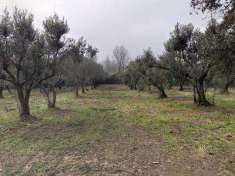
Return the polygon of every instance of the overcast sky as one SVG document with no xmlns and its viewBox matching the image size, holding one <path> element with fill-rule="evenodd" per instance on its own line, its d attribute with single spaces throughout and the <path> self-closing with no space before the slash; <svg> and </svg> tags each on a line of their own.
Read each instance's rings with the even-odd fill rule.
<svg viewBox="0 0 235 176">
<path fill-rule="evenodd" d="M 190 0 L 0 0 L 0 6 L 1 14 L 5 7 L 12 9 L 15 7 L 27 9 L 34 14 L 36 26 L 40 27 L 45 17 L 52 15 L 56 13 L 60 16 L 66 18 L 70 27 L 70 32 L 69 36 L 77 39 L 84 36 L 87 41 L 99 49 L 99 60 L 103 60 L 107 55 L 112 56 L 112 50 L 117 45 L 124 45 L 129 51 L 129 56 L 134 57 L 141 54 L 144 49 L 151 47 L 156 55 L 163 53 L 163 43 L 169 38 L 169 33 L 173 30 L 174 26 L 177 22 L 184 23 L 192 22 L 197 27 L 204 28 L 207 22 L 204 16 L 196 15 L 190 15 L 190 12 L 193 12 L 189 4 Z"/>
</svg>

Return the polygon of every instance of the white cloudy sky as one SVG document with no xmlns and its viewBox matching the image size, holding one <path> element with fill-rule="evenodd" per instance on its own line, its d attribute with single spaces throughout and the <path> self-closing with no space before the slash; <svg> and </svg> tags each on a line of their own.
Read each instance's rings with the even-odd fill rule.
<svg viewBox="0 0 235 176">
<path fill-rule="evenodd" d="M 103 60 L 108 55 L 112 56 L 112 50 L 117 45 L 124 45 L 129 51 L 129 56 L 134 57 L 142 53 L 143 49 L 150 47 L 157 54 L 161 54 L 163 50 L 163 43 L 169 38 L 169 33 L 173 30 L 174 26 L 177 22 L 184 23 L 192 22 L 195 26 L 203 28 L 206 24 L 206 20 L 204 16 L 189 14 L 194 11 L 190 8 L 189 1 L 191 0 L 0 0 L 0 8 L 1 14 L 5 7 L 12 9 L 15 7 L 27 9 L 35 15 L 35 25 L 40 26 L 42 22 L 46 17 L 55 13 L 62 17 L 64 16 L 67 20 L 71 30 L 70 31 L 69 37 L 79 38 L 79 37 L 84 36 L 87 41 L 99 49 L 99 60 Z"/>
</svg>

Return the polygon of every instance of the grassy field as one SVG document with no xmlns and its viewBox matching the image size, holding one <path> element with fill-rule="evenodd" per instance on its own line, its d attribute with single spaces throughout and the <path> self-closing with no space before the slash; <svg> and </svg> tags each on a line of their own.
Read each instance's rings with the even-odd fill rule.
<svg viewBox="0 0 235 176">
<path fill-rule="evenodd" d="M 201 108 L 193 105 L 191 91 L 180 92 L 174 89 L 168 91 L 169 98 L 165 100 L 157 99 L 157 93 L 141 93 L 134 91 L 130 91 L 124 86 L 103 86 L 95 90 L 90 91 L 76 99 L 73 93 L 68 91 L 62 92 L 58 95 L 57 110 L 48 110 L 44 99 L 37 91 L 33 92 L 31 100 L 31 113 L 39 119 L 32 123 L 21 123 L 18 119 L 17 104 L 14 95 L 5 95 L 5 99 L 0 101 L 0 175 L 7 176 L 14 175 L 39 176 L 78 176 L 82 175 L 93 176 L 130 176 L 134 175 L 141 176 L 229 176 L 235 175 L 235 91 L 228 95 L 215 95 L 216 107 Z"/>
</svg>

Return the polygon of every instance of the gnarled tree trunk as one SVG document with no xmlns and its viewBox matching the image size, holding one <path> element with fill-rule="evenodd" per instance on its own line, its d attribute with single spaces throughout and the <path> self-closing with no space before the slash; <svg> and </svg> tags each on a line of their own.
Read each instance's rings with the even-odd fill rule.
<svg viewBox="0 0 235 176">
<path fill-rule="evenodd" d="M 167 94 L 165 92 L 164 88 L 159 86 L 157 87 L 159 91 L 159 98 L 164 99 L 164 98 L 168 98 Z"/>
<path fill-rule="evenodd" d="M 52 87 L 49 92 L 48 97 L 48 108 L 55 108 L 56 106 L 56 100 L 57 96 L 56 91 L 54 87 Z"/>
<path fill-rule="evenodd" d="M 56 101 L 57 95 L 56 88 L 52 85 L 50 85 L 46 87 L 43 87 L 40 89 L 42 94 L 46 97 L 47 102 L 49 110 L 50 109 L 55 108 L 56 106 Z"/>
<path fill-rule="evenodd" d="M 20 117 L 21 121 L 29 121 L 31 118 L 29 103 L 29 99 L 31 91 L 32 90 L 25 90 L 25 92 L 22 86 L 17 86 L 16 89 L 18 98 L 18 102 Z"/>
<path fill-rule="evenodd" d="M 185 82 L 186 82 L 184 77 L 182 76 L 179 80 L 179 91 L 184 91 L 184 86 Z"/>
<path fill-rule="evenodd" d="M 181 81 L 179 84 L 179 91 L 184 91 L 184 85 Z"/>
<path fill-rule="evenodd" d="M 198 104 L 200 106 L 209 106 L 212 104 L 207 100 L 204 86 L 204 80 L 202 79 L 203 80 L 198 80 L 195 82 L 194 89 L 194 103 Z"/>
</svg>

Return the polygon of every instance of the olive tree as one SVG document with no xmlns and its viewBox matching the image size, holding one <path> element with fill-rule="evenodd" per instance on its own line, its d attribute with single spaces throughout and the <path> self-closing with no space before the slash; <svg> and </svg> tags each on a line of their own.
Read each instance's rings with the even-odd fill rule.
<svg viewBox="0 0 235 176">
<path fill-rule="evenodd" d="M 41 91 L 45 96 L 47 100 L 48 104 L 48 108 L 55 108 L 56 104 L 56 98 L 57 94 L 56 89 L 59 85 L 61 80 L 61 61 L 65 54 L 65 44 L 66 42 L 64 36 L 69 32 L 69 28 L 65 19 L 60 19 L 56 14 L 46 19 L 43 23 L 45 37 L 45 41 L 46 47 L 45 56 L 48 60 L 49 62 L 53 61 L 53 65 L 50 66 L 52 67 L 48 67 L 49 70 L 53 70 L 55 74 L 54 75 L 51 79 L 48 79 L 45 83 L 40 86 L 41 87 Z"/>
<path fill-rule="evenodd" d="M 177 23 L 174 30 L 171 34 L 171 36 L 169 40 L 165 43 L 165 48 L 167 52 L 161 57 L 166 60 L 164 61 L 169 63 L 169 70 L 175 78 L 179 86 L 179 90 L 182 91 L 184 90 L 184 85 L 188 79 L 187 76 L 188 66 L 186 62 L 185 61 L 187 46 L 188 43 L 191 38 L 194 28 L 192 24 L 185 25 L 181 25 Z"/>
<path fill-rule="evenodd" d="M 143 55 L 138 57 L 136 60 L 131 62 L 127 68 L 126 74 L 126 82 L 129 87 L 133 89 L 140 89 L 140 90 L 144 89 L 144 86 L 152 86 L 156 87 L 159 91 L 159 97 L 162 98 L 167 98 L 167 96 L 165 92 L 165 87 L 167 86 L 168 82 L 167 75 L 167 71 L 157 66 L 161 65 L 161 61 L 156 59 L 151 50 L 152 49 L 149 49 L 145 51 Z"/>
<path fill-rule="evenodd" d="M 235 30 L 234 26 L 229 27 L 227 26 L 225 27 L 222 22 L 217 28 L 218 32 L 218 50 L 217 48 L 218 63 L 216 67 L 216 71 L 217 75 L 220 79 L 220 81 L 221 93 L 229 93 L 229 88 L 233 83 L 235 79 L 235 51 L 234 47 L 235 41 Z"/>
<path fill-rule="evenodd" d="M 217 26 L 218 34 L 219 38 L 217 46 L 217 55 L 219 59 L 219 62 L 216 68 L 217 70 L 217 75 L 219 79 L 220 77 L 220 81 L 217 79 L 216 81 L 220 83 L 222 88 L 222 93 L 228 93 L 228 88 L 233 84 L 234 80 L 234 53 L 234 28 L 234 24 L 235 18 L 234 14 L 235 6 L 235 1 L 233 0 L 191 0 L 191 6 L 195 9 L 203 12 L 218 12 L 223 15 L 223 19 L 221 23 Z"/>
<path fill-rule="evenodd" d="M 163 99 L 168 97 L 165 91 L 165 88 L 167 83 L 167 79 L 166 75 L 167 71 L 162 69 L 160 69 L 157 67 L 153 67 L 147 70 L 147 77 L 150 83 L 159 90 L 159 98 Z"/>
<path fill-rule="evenodd" d="M 205 83 L 206 85 L 206 80 L 211 72 L 215 67 L 217 63 L 217 59 L 218 55 L 217 53 L 218 49 L 217 47 L 218 43 L 217 40 L 216 35 L 213 30 L 214 30 L 214 24 L 209 24 L 209 25 L 204 33 L 197 30 L 194 31 L 191 40 L 189 41 L 187 51 L 187 55 L 184 60 L 188 65 L 190 68 L 190 72 L 189 74 L 193 83 L 194 91 L 194 102 L 199 105 L 206 106 L 210 105 L 210 103 L 207 99 L 206 94 L 206 90 Z"/>
<path fill-rule="evenodd" d="M 125 72 L 124 77 L 124 81 L 127 86 L 132 90 L 143 90 L 144 86 L 146 85 L 144 80 L 145 80 L 145 76 L 139 71 L 139 64 L 135 61 L 131 61 L 128 66 L 126 71 Z"/>
<path fill-rule="evenodd" d="M 98 82 L 103 79 L 105 74 L 103 68 L 100 64 L 97 63 L 96 58 L 98 51 L 98 49 L 93 47 L 92 45 L 88 45 L 86 41 L 83 37 L 78 40 L 79 41 L 71 40 L 70 41 L 68 46 L 67 55 L 67 59 L 62 63 L 66 66 L 64 71 L 66 75 L 66 78 L 73 84 L 75 92 L 76 97 L 80 96 L 79 95 L 79 89 L 81 88 L 82 92 L 85 93 L 86 89 L 85 89 L 88 85 L 92 87 L 93 88 L 95 88 Z"/>
<path fill-rule="evenodd" d="M 204 106 L 210 105 L 210 103 L 207 99 L 206 94 L 206 81 L 209 77 L 213 76 L 212 72 L 218 62 L 218 51 L 219 53 L 218 46 L 218 32 L 216 27 L 217 25 L 216 21 L 212 20 L 209 24 L 205 32 L 201 32 L 200 30 L 194 28 L 191 24 L 187 25 L 179 25 L 178 23 L 174 31 L 171 35 L 171 37 L 167 43 L 167 48 L 166 46 L 168 52 L 172 52 L 172 51 L 176 53 L 174 61 L 185 66 L 183 67 L 176 67 L 173 69 L 178 69 L 182 76 L 183 76 L 191 81 L 193 85 L 194 99 L 194 103 Z M 171 64 L 166 68 L 171 71 Z M 183 68 L 183 71 L 180 70 Z"/>
<path fill-rule="evenodd" d="M 48 58 L 44 57 L 45 50 L 45 43 L 44 36 L 35 29 L 33 25 L 33 15 L 24 10 L 15 9 L 12 17 L 6 9 L 2 16 L 0 24 L 0 62 L 2 70 L 0 78 L 11 83 L 15 87 L 17 95 L 20 118 L 23 121 L 30 120 L 32 116 L 31 117 L 30 110 L 29 101 L 32 89 L 40 85 L 44 81 L 54 76 L 54 70 L 49 70 L 47 69 L 53 65 L 53 61 Z"/>
</svg>

